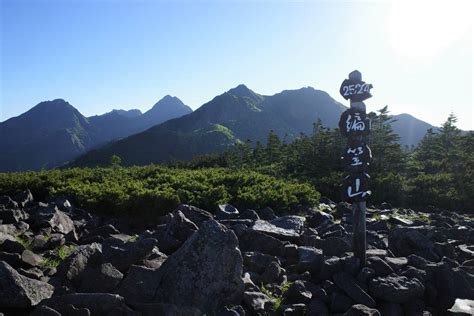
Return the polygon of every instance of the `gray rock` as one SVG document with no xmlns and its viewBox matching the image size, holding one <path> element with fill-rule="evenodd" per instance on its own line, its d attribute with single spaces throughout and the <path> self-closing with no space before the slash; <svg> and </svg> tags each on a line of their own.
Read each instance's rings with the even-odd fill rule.
<svg viewBox="0 0 474 316">
<path fill-rule="evenodd" d="M 29 225 L 23 221 L 19 221 L 19 222 L 12 224 L 0 224 L 0 235 L 3 233 L 4 234 L 12 236 L 22 235 L 23 234 L 29 229 Z M 7 239 L 12 239 L 10 238 L 4 238 Z M 2 236 L 0 236 L 0 238 L 2 238 Z"/>
<path fill-rule="evenodd" d="M 15 241 L 15 239 L 14 235 L 8 234 L 1 231 L 0 232 L 0 243 L 1 245 L 4 241 L 8 240 L 13 241 Z"/>
<path fill-rule="evenodd" d="M 300 236 L 303 232 L 304 222 L 306 221 L 305 217 L 292 215 L 288 215 L 284 216 L 278 217 L 269 221 L 269 223 L 270 223 L 275 226 L 283 229 L 292 231 Z"/>
<path fill-rule="evenodd" d="M 243 263 L 246 269 L 257 273 L 262 274 L 269 265 L 273 262 L 281 263 L 277 257 L 257 252 L 244 252 L 242 255 L 243 259 Z"/>
<path fill-rule="evenodd" d="M 375 271 L 375 275 L 378 276 L 385 276 L 390 274 L 394 272 L 390 265 L 388 264 L 382 259 L 379 257 L 375 256 L 373 257 L 369 257 L 367 261 L 368 265 L 367 266 Z"/>
<path fill-rule="evenodd" d="M 36 305 L 43 300 L 51 297 L 54 291 L 54 287 L 44 282 L 28 278 L 19 274 L 19 273 L 4 261 L 0 261 L 0 307 L 23 308 L 27 308 Z"/>
<path fill-rule="evenodd" d="M 131 265 L 138 263 L 149 256 L 157 243 L 157 240 L 153 238 L 145 238 L 132 241 L 124 242 L 116 238 L 111 237 L 103 241 L 102 246 L 103 260 L 110 263 L 121 272 L 126 272 Z"/>
<path fill-rule="evenodd" d="M 261 232 L 246 228 L 239 230 L 235 230 L 239 238 L 239 247 L 241 251 L 252 252 L 258 252 L 271 255 L 280 257 L 284 256 L 285 252 L 285 247 L 283 242 L 271 236 Z"/>
<path fill-rule="evenodd" d="M 74 293 L 52 297 L 42 302 L 42 304 L 51 308 L 67 316 L 68 311 L 70 310 L 69 305 L 73 305 L 76 309 L 88 309 L 92 315 L 113 315 L 111 311 L 118 310 L 129 311 L 131 316 L 134 312 L 126 306 L 122 297 L 116 294 L 96 293 Z"/>
<path fill-rule="evenodd" d="M 208 220 L 213 219 L 213 215 L 210 213 L 204 210 L 197 208 L 197 207 L 185 204 L 182 204 L 177 207 L 176 211 L 180 211 L 188 219 L 199 227 L 205 222 Z"/>
<path fill-rule="evenodd" d="M 38 266 L 44 261 L 44 258 L 41 256 L 36 254 L 30 250 L 26 249 L 27 250 L 24 250 L 21 256 L 21 259 L 24 264 L 29 267 L 33 267 Z"/>
<path fill-rule="evenodd" d="M 229 204 L 223 204 L 219 205 L 216 213 L 215 218 L 219 220 L 224 219 L 237 219 L 239 215 L 239 213 L 238 209 L 233 206 Z"/>
<path fill-rule="evenodd" d="M 300 236 L 301 235 L 291 229 L 287 229 L 276 226 L 273 224 L 267 221 L 263 220 L 256 220 L 252 227 L 252 229 L 256 231 L 265 233 L 276 238 L 280 240 L 284 240 L 293 241 L 297 240 Z"/>
<path fill-rule="evenodd" d="M 202 225 L 200 229 L 187 240 L 179 250 L 169 257 L 157 271 L 159 279 L 156 284 L 157 290 L 154 301 L 179 305 L 196 307 L 204 312 L 215 310 L 223 305 L 239 303 L 245 287 L 241 278 L 242 272 L 242 257 L 238 247 L 238 240 L 234 233 L 212 219 Z"/>
<path fill-rule="evenodd" d="M 280 310 L 282 311 L 284 316 L 302 316 L 306 315 L 306 304 L 299 303 L 301 304 L 296 304 L 282 305 L 280 306 Z"/>
<path fill-rule="evenodd" d="M 474 300 L 468 299 L 456 299 L 454 304 L 453 305 L 448 311 L 448 315 L 456 315 L 460 316 L 465 315 L 474 315 Z"/>
<path fill-rule="evenodd" d="M 323 259 L 324 259 L 322 250 L 311 247 L 306 247 L 302 246 L 297 248 L 298 256 L 298 269 L 300 272 L 309 271 L 311 274 L 316 276 L 320 271 L 323 263 Z"/>
<path fill-rule="evenodd" d="M 368 283 L 368 282 L 371 278 L 375 276 L 375 270 L 371 268 L 367 267 L 363 267 L 359 273 L 356 278 L 360 283 L 364 284 Z"/>
<path fill-rule="evenodd" d="M 356 304 L 351 307 L 345 314 L 344 312 L 344 316 L 379 316 L 381 315 L 379 311 L 375 309 L 371 308 L 368 307 L 362 304 Z"/>
<path fill-rule="evenodd" d="M 261 277 L 261 279 L 264 284 L 268 284 L 273 283 L 280 284 L 285 280 L 285 276 L 284 275 L 285 271 L 280 265 L 278 262 L 272 261 L 266 268 Z"/>
<path fill-rule="evenodd" d="M 288 289 L 284 294 L 284 300 L 285 304 L 290 303 L 308 303 L 310 302 L 312 297 L 312 293 L 307 289 L 306 288 L 304 282 L 300 280 L 297 280 L 292 283 Z"/>
<path fill-rule="evenodd" d="M 260 219 L 256 211 L 251 209 L 246 209 L 245 211 L 240 214 L 239 219 L 259 220 Z"/>
<path fill-rule="evenodd" d="M 410 279 L 406 277 L 393 274 L 389 276 L 371 279 L 369 283 L 369 291 L 372 296 L 386 301 L 400 303 L 405 303 L 414 299 L 423 297 L 424 291 L 425 289 L 422 283 L 416 278 Z"/>
<path fill-rule="evenodd" d="M 409 226 L 413 225 L 413 221 L 395 215 L 390 217 L 389 222 L 395 225 Z"/>
<path fill-rule="evenodd" d="M 18 204 L 19 206 L 23 208 L 28 205 L 32 203 L 34 200 L 33 196 L 30 190 L 28 189 L 26 190 L 21 192 L 15 195 L 13 198 Z"/>
<path fill-rule="evenodd" d="M 71 233 L 75 234 L 75 228 L 74 223 L 70 217 L 65 213 L 61 211 L 55 206 L 48 206 L 44 207 L 39 207 L 35 213 L 31 215 L 30 220 L 31 226 L 35 228 L 51 227 L 54 232 L 65 234 Z"/>
<path fill-rule="evenodd" d="M 376 305 L 374 299 L 361 288 L 357 283 L 355 279 L 349 274 L 345 272 L 340 272 L 334 275 L 333 274 L 333 279 L 336 285 L 341 289 L 358 304 L 362 304 L 369 307 L 375 307 Z"/>
<path fill-rule="evenodd" d="M 28 277 L 28 278 L 40 280 L 44 275 L 41 269 L 37 268 L 38 267 L 34 267 L 27 270 L 23 268 L 18 269 L 17 271 L 24 276 Z"/>
<path fill-rule="evenodd" d="M 244 291 L 242 301 L 251 311 L 255 313 L 270 309 L 273 305 L 273 303 L 271 299 L 266 295 L 260 292 L 252 292 Z"/>
<path fill-rule="evenodd" d="M 166 223 L 167 227 L 166 233 L 171 236 L 182 242 L 186 241 L 194 232 L 198 230 L 198 228 L 195 223 L 186 218 L 184 214 L 180 210 L 176 210 L 172 213 L 168 214 L 168 219 Z"/>
<path fill-rule="evenodd" d="M 384 260 L 394 271 L 397 271 L 405 267 L 408 263 L 408 259 L 405 257 L 385 257 Z"/>
<path fill-rule="evenodd" d="M 70 280 L 76 287 L 80 286 L 83 276 L 84 271 L 89 264 L 95 265 L 99 265 L 101 262 L 101 245 L 94 243 L 90 245 L 79 246 L 74 250 L 72 254 L 65 259 L 58 267 L 58 275 L 65 279 Z"/>
<path fill-rule="evenodd" d="M 77 291 L 84 293 L 112 293 L 119 284 L 123 278 L 123 274 L 115 268 L 112 264 L 108 263 L 104 263 L 99 266 L 95 267 L 91 266 L 87 266 L 82 276 L 80 285 Z"/>
<path fill-rule="evenodd" d="M 416 254 L 426 259 L 433 260 L 437 260 L 439 257 L 435 254 L 433 250 L 435 245 L 429 238 L 425 236 L 419 228 L 415 227 L 397 227 L 392 229 L 388 237 L 388 241 L 390 250 L 397 256 L 408 256 L 412 254 Z"/>
<path fill-rule="evenodd" d="M 344 240 L 340 238 L 336 237 L 331 237 L 324 239 L 320 239 L 316 241 L 315 246 L 316 247 L 323 250 L 323 254 L 326 256 L 341 256 L 345 255 L 346 252 L 350 252 L 352 248 L 351 245 Z"/>
<path fill-rule="evenodd" d="M 345 262 L 338 257 L 331 257 L 329 258 L 325 258 L 322 265 L 321 270 L 318 277 L 321 279 L 325 280 L 331 278 L 333 274 L 334 274 L 343 270 L 343 262 Z"/>
<path fill-rule="evenodd" d="M 306 218 L 310 226 L 315 227 L 319 226 L 323 224 L 327 224 L 328 222 L 332 223 L 334 221 L 334 217 L 330 214 L 322 211 L 316 211 Z"/>
<path fill-rule="evenodd" d="M 136 265 L 132 265 L 129 269 L 127 275 L 121 283 L 117 292 L 124 297 L 127 303 L 135 304 L 138 303 L 146 303 L 152 301 L 154 297 L 156 290 L 156 284 L 159 280 L 160 275 L 153 269 L 141 266 Z"/>
</svg>

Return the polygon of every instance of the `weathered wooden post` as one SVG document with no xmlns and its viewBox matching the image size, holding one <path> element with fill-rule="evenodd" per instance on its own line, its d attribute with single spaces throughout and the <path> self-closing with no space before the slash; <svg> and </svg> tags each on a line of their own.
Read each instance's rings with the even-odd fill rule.
<svg viewBox="0 0 474 316">
<path fill-rule="evenodd" d="M 350 101 L 350 108 L 342 114 L 339 123 L 339 127 L 343 136 L 347 137 L 347 143 L 341 158 L 344 165 L 343 194 L 343 198 L 352 203 L 353 223 L 353 248 L 354 256 L 358 258 L 363 266 L 366 264 L 366 199 L 372 193 L 369 189 L 369 180 L 368 167 L 372 158 L 371 151 L 367 144 L 370 131 L 370 121 L 366 116 L 366 107 L 363 101 L 371 97 L 370 90 L 373 86 L 362 81 L 362 76 L 360 72 L 356 70 L 349 74 L 349 78 L 344 80 L 341 85 L 340 92 L 345 99 Z"/>
</svg>

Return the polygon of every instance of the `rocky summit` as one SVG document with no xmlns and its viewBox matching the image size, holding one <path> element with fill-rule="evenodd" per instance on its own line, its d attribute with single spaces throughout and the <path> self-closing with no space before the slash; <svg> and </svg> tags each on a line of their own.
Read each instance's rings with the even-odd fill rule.
<svg viewBox="0 0 474 316">
<path fill-rule="evenodd" d="M 239 210 L 228 204 L 214 210 L 204 210 L 185 204 L 153 222 L 132 221 L 128 218 L 115 218 L 100 216 L 74 206 L 65 198 L 50 199 L 47 203 L 36 201 L 28 190 L 13 196 L 0 196 L 0 315 L 275 315 L 474 315 L 474 220 L 470 217 L 447 211 L 421 213 L 406 209 L 367 208 L 367 264 L 363 268 L 351 252 L 352 218 L 347 204 L 328 201 L 317 208 L 298 210 L 297 214 L 278 216 L 269 208 L 258 210 Z"/>
</svg>

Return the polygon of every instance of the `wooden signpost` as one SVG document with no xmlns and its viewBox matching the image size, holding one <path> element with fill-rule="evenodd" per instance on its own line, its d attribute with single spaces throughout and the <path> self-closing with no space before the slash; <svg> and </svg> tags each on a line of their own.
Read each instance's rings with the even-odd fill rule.
<svg viewBox="0 0 474 316">
<path fill-rule="evenodd" d="M 353 222 L 353 248 L 354 256 L 358 258 L 363 267 L 366 263 L 366 200 L 370 195 L 368 167 L 372 158 L 371 150 L 367 144 L 370 132 L 370 121 L 366 116 L 366 108 L 363 101 L 371 97 L 370 90 L 373 86 L 362 81 L 362 76 L 360 72 L 356 70 L 349 74 L 349 78 L 344 80 L 341 85 L 340 92 L 345 99 L 350 101 L 350 108 L 342 113 L 339 123 L 339 128 L 343 136 L 347 137 L 347 143 L 341 158 L 344 165 L 343 194 L 344 200 L 352 202 Z"/>
</svg>

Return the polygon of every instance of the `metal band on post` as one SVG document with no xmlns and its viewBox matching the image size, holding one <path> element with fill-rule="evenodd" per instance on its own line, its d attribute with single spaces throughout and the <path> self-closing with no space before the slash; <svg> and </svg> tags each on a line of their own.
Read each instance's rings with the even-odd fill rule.
<svg viewBox="0 0 474 316">
<path fill-rule="evenodd" d="M 367 143 L 369 138 L 370 130 L 370 121 L 366 116 L 366 107 L 363 101 L 371 97 L 370 90 L 373 86 L 362 81 L 362 76 L 360 72 L 356 70 L 349 74 L 349 78 L 344 80 L 340 88 L 340 93 L 346 100 L 350 100 L 350 108 L 342 113 L 339 123 L 339 127 L 341 134 L 347 138 L 347 144 L 341 157 L 344 167 L 343 192 L 343 199 L 352 203 L 353 223 L 353 248 L 354 256 L 359 259 L 362 266 L 366 265 L 366 198 L 370 196 L 368 167 L 370 164 L 372 157 L 371 151 Z"/>
</svg>

